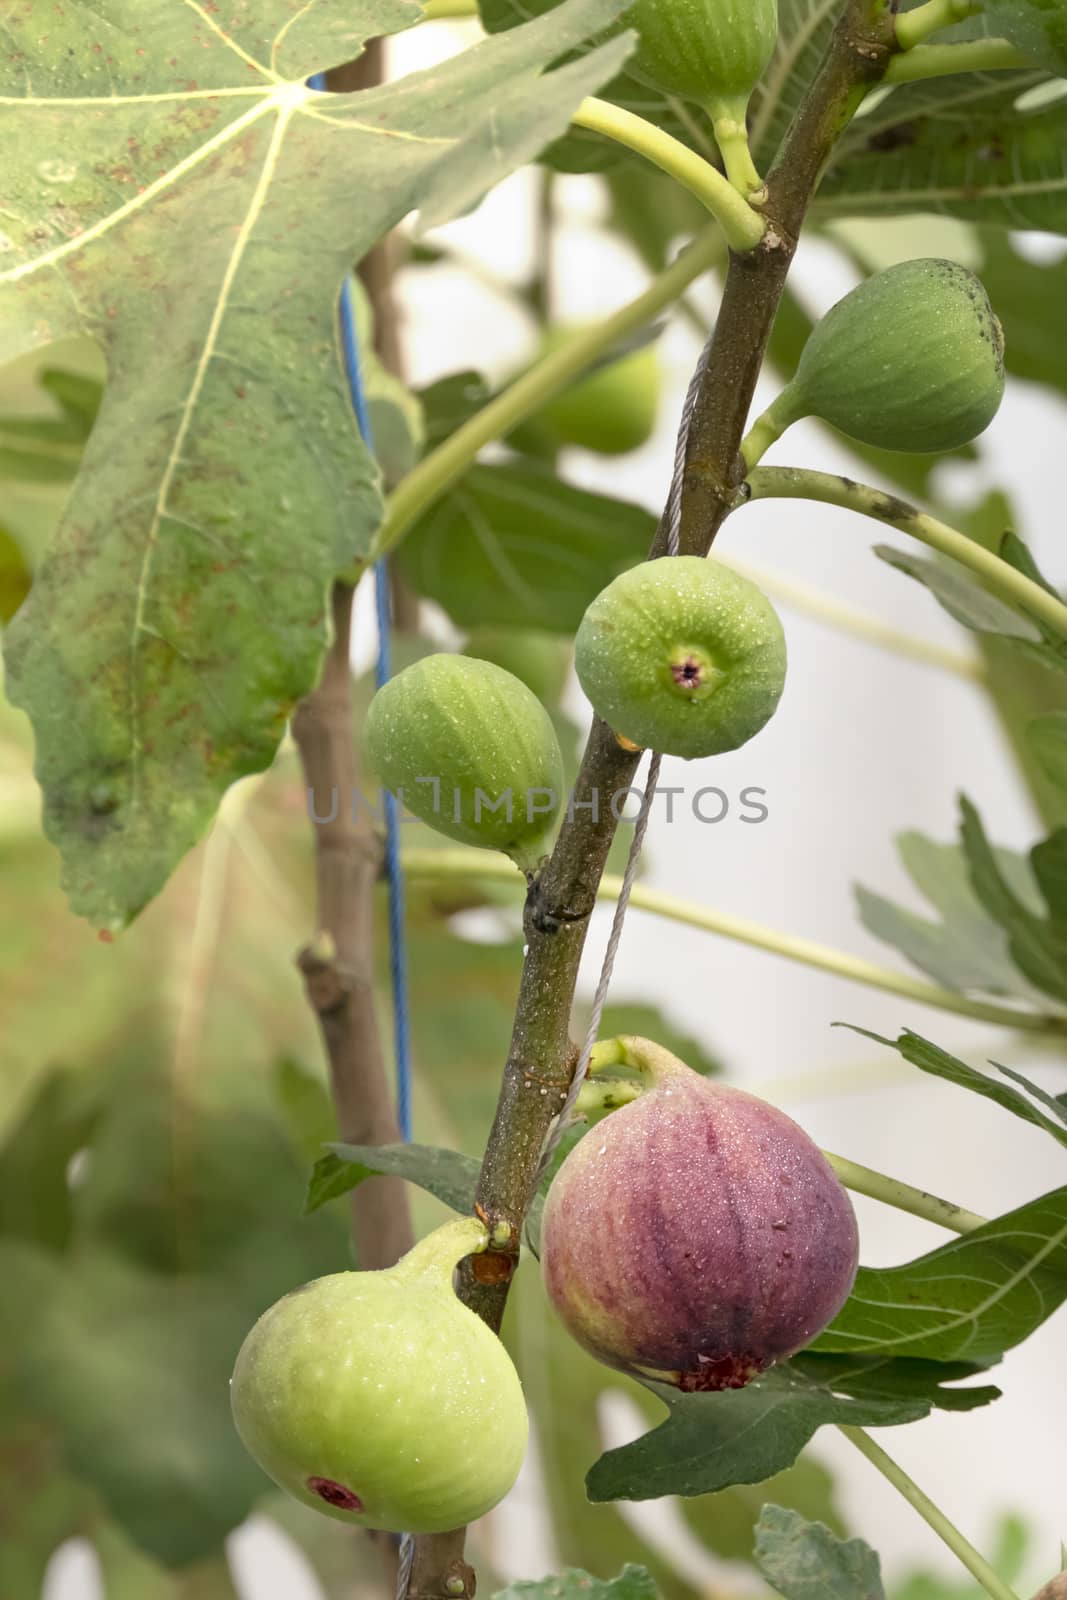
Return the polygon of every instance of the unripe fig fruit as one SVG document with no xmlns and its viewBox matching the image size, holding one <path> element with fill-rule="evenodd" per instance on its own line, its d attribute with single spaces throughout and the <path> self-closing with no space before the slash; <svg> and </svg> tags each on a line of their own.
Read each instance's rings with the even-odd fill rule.
<svg viewBox="0 0 1067 1600">
<path fill-rule="evenodd" d="M 232 1414 L 243 1444 L 266 1473 L 299 1501 L 338 1519 L 392 1532 L 433 1533 L 461 1526 L 495 1506 L 513 1485 L 524 1456 L 528 1423 L 518 1376 L 500 1340 L 454 1295 L 451 1272 L 462 1258 L 486 1247 L 487 1233 L 474 1218 L 452 1222 L 426 1237 L 391 1270 L 362 1272 L 349 1271 L 314 1280 L 279 1300 L 256 1322 L 238 1354 L 231 1385 Z"/>
<path fill-rule="evenodd" d="M 816 416 L 860 442 L 894 451 L 945 452 L 972 441 L 986 429 L 998 410 L 1004 391 L 1003 333 L 981 281 L 968 270 L 948 260 L 922 259 L 901 263 L 867 279 L 833 307 L 811 333 L 793 379 L 752 430 L 756 459 L 791 423 L 805 416 Z M 752 446 L 746 443 L 745 456 L 753 463 Z"/>
<path fill-rule="evenodd" d="M 753 583 L 720 563 L 697 557 L 663 557 L 634 567 L 616 578 L 588 607 L 577 634 L 575 660 L 579 680 L 595 711 L 618 733 L 637 746 L 691 759 L 737 749 L 761 730 L 777 706 L 785 681 L 786 647 L 781 625 L 772 605 Z"/>
<path fill-rule="evenodd" d="M 639 43 L 626 69 L 665 92 L 705 104 L 724 100 L 739 101 L 742 120 L 747 101 L 773 55 L 778 33 L 777 0 L 637 0 L 623 15 L 622 26 L 637 30 Z"/>
<path fill-rule="evenodd" d="M 542 1267 L 548 1293 L 567 1328 L 579 1343 L 610 1367 L 638 1371 L 690 1391 L 741 1387 L 769 1366 L 805 1346 L 829 1323 L 847 1298 L 857 1269 L 858 1231 L 849 1199 L 817 1145 L 784 1113 L 744 1091 L 703 1078 L 662 1048 L 642 1039 L 624 1039 L 625 1060 L 647 1071 L 652 1085 L 635 1101 L 614 1112 L 571 1150 L 548 1192 L 541 1229 Z"/>
<path fill-rule="evenodd" d="M 537 422 L 543 422 L 560 443 L 577 446 L 604 455 L 621 455 L 637 449 L 649 439 L 655 425 L 661 393 L 660 359 L 655 345 L 647 344 L 599 367 L 552 399 L 538 415 Z M 549 355 L 567 343 L 578 327 L 557 327 L 547 330 L 541 345 L 541 356 Z"/>
<path fill-rule="evenodd" d="M 545 709 L 520 679 L 489 662 L 451 654 L 433 654 L 415 662 L 382 687 L 371 702 L 365 725 L 365 746 L 373 769 L 409 810 L 439 832 L 466 844 L 504 851 L 525 871 L 532 871 L 546 851 L 549 833 L 563 798 L 562 760 L 556 733 Z"/>
</svg>

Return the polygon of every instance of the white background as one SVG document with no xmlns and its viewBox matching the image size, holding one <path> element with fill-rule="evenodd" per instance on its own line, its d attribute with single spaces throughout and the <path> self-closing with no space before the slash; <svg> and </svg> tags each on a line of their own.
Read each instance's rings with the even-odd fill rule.
<svg viewBox="0 0 1067 1600">
<path fill-rule="evenodd" d="M 882 651 L 783 606 L 790 651 L 789 682 L 779 715 L 752 746 L 717 761 L 714 782 L 733 796 L 748 784 L 765 788 L 770 815 L 763 825 L 702 825 L 684 813 L 649 837 L 647 883 L 899 969 L 903 962 L 860 928 L 852 900 L 857 881 L 923 909 L 894 857 L 893 833 L 916 828 L 944 841 L 954 836 L 959 790 L 975 798 L 996 841 L 1028 848 L 1038 827 L 987 701 L 963 679 Z M 1061 1091 L 1065 1071 L 1006 1035 L 634 911 L 629 920 L 616 971 L 615 997 L 651 999 L 725 1058 L 736 1079 L 775 1095 L 824 1146 L 991 1215 L 1063 1183 L 1062 1155 L 1051 1140 L 975 1097 L 905 1068 L 894 1055 L 829 1025 L 843 1019 L 890 1035 L 908 1025 L 979 1064 L 989 1055 L 1015 1062 Z M 881 1432 L 880 1440 L 966 1533 L 987 1541 L 997 1513 L 1017 1509 L 1035 1529 L 1038 1561 L 1031 1588 L 1055 1571 L 1067 1527 L 1063 1315 L 1006 1359 L 994 1377 L 1006 1396 L 992 1407 Z M 908 631 L 965 652 L 970 643 L 919 587 L 876 561 L 869 548 L 886 531 L 831 507 L 774 502 L 748 508 L 731 520 L 716 548 L 811 584 Z M 416 385 L 469 365 L 501 379 L 531 354 L 533 328 L 511 297 L 444 265 L 405 278 L 402 308 L 410 378 Z M 1060 509 L 1067 426 L 1059 402 L 1015 382 L 983 446 L 983 467 L 955 486 L 970 496 L 981 484 L 1010 483 L 1022 531 L 1054 578 L 1064 577 Z M 600 316 L 633 296 L 646 280 L 639 262 L 597 228 L 604 202 L 596 180 L 570 177 L 557 186 L 566 225 L 558 259 L 559 316 Z M 962 1577 L 959 1567 L 917 1516 L 843 1440 L 825 1429 L 811 1449 L 834 1468 L 850 1526 L 878 1548 L 889 1579 L 920 1564 Z M 573 480 L 659 508 L 669 479 L 675 421 L 699 345 L 679 322 L 660 341 L 670 387 L 657 434 L 647 448 L 620 462 L 574 453 L 565 464 Z M 477 212 L 434 235 L 515 285 L 530 271 L 535 179 L 526 172 L 503 184 Z M 315 1600 L 317 1589 L 296 1552 L 264 1525 L 252 1524 L 230 1541 L 242 1600 Z M 496 1516 L 493 1542 L 502 1568 L 515 1578 L 541 1575 L 555 1560 L 532 1471 Z M 944 1237 L 930 1225 L 858 1199 L 865 1262 L 884 1265 L 932 1247 Z M 713 1591 L 744 1592 L 747 1575 L 710 1560 L 665 1507 L 635 1513 L 686 1573 Z M 795 280 L 812 310 L 824 310 L 851 282 L 838 257 L 818 243 L 801 248 Z M 99 1590 L 91 1555 L 75 1543 L 56 1554 L 46 1587 L 47 1600 L 96 1600 Z M 430 64 L 471 37 L 463 26 L 435 24 L 393 42 L 399 70 Z M 924 220 L 886 231 L 886 249 L 902 255 L 956 253 L 961 240 L 950 228 Z M 769 459 L 850 471 L 849 458 L 818 431 L 799 426 Z M 590 939 L 582 986 L 592 992 L 609 913 L 600 912 Z M 666 762 L 663 782 L 695 786 L 684 763 Z M 606 1418 L 611 1443 L 621 1442 L 628 1418 Z"/>
</svg>

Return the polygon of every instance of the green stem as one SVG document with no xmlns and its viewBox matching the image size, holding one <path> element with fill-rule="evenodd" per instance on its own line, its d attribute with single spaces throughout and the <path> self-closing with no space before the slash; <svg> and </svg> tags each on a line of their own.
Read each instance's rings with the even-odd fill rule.
<svg viewBox="0 0 1067 1600">
<path fill-rule="evenodd" d="M 749 475 L 750 499 L 785 498 L 815 501 L 850 509 L 897 529 L 965 566 L 995 594 L 1017 610 L 1045 624 L 1057 636 L 1067 641 L 1067 605 L 1001 558 L 962 533 L 891 494 L 840 476 L 805 469 L 783 468 L 758 468 Z"/>
<path fill-rule="evenodd" d="M 966 42 L 925 46 L 893 56 L 883 81 L 892 85 L 968 72 L 1035 68 L 1035 62 L 1004 38 L 986 38 Z"/>
<path fill-rule="evenodd" d="M 844 1187 L 892 1207 L 962 1234 L 984 1226 L 988 1219 L 915 1187 L 827 1151 L 822 1151 Z"/>
<path fill-rule="evenodd" d="M 747 200 L 751 196 L 766 192 L 762 179 L 755 165 L 750 148 L 747 124 L 747 96 L 711 100 L 707 107 L 716 140 L 730 185 Z"/>
<path fill-rule="evenodd" d="M 838 976 L 940 1010 L 1020 1030 L 1061 1035 L 1067 1030 L 1067 1017 L 1023 1011 L 970 998 L 826 946 L 788 934 L 637 884 L 631 894 L 631 906 Z M 402 861 L 409 875 L 425 880 L 479 878 L 520 883 L 511 861 L 488 851 L 458 849 L 405 850 Z M 622 879 L 605 874 L 598 889 L 598 897 L 617 901 Z"/>
<path fill-rule="evenodd" d="M 844 634 L 884 649 L 904 658 L 950 672 L 971 683 L 986 685 L 988 678 L 986 667 L 979 657 L 958 652 L 895 628 L 873 615 L 855 608 L 817 588 L 770 569 L 731 557 L 719 557 L 721 562 L 748 578 L 772 598 Z"/>
<path fill-rule="evenodd" d="M 578 1092 L 576 1110 L 580 1116 L 599 1112 L 606 1112 L 638 1099 L 643 1092 L 641 1084 L 622 1080 L 608 1080 L 598 1082 L 586 1081 Z"/>
<path fill-rule="evenodd" d="M 582 101 L 572 118 L 573 125 L 600 134 L 644 157 L 690 191 L 719 223 L 731 250 L 742 252 L 755 248 L 763 237 L 767 224 L 732 183 L 689 147 L 638 115 L 605 101 L 590 97 Z"/>
<path fill-rule="evenodd" d="M 896 21 L 896 35 L 899 48 L 903 51 L 908 51 L 921 43 L 933 33 L 960 22 L 982 11 L 982 0 L 926 0 L 926 3 L 910 11 L 898 15 Z"/>
<path fill-rule="evenodd" d="M 394 547 L 427 508 L 445 493 L 466 471 L 484 446 L 506 435 L 589 368 L 603 352 L 641 328 L 667 307 L 696 279 L 722 259 L 725 253 L 720 230 L 713 225 L 704 232 L 634 300 L 593 326 L 575 333 L 565 344 L 535 364 L 427 456 L 401 482 L 387 501 L 386 515 L 368 560 L 373 561 Z"/>
<path fill-rule="evenodd" d="M 1019 1600 L 1018 1595 L 997 1573 L 940 1509 L 929 1498 L 910 1477 L 863 1429 L 841 1424 L 839 1430 L 901 1494 L 954 1554 L 993 1600 Z"/>
<path fill-rule="evenodd" d="M 479 13 L 477 0 L 425 0 L 422 20 L 427 21 L 478 17 Z"/>
<path fill-rule="evenodd" d="M 755 468 L 766 453 L 796 418 L 787 411 L 782 397 L 791 394 L 788 385 L 770 406 L 760 415 L 742 440 L 740 452 L 749 473 Z"/>
</svg>

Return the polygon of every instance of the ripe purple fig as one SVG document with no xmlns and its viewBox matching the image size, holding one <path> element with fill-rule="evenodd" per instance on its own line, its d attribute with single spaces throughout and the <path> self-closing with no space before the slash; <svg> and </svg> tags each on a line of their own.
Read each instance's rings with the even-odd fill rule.
<svg viewBox="0 0 1067 1600">
<path fill-rule="evenodd" d="M 737 1388 L 808 1343 L 832 1320 L 850 1292 L 859 1260 L 857 1227 L 850 1201 L 825 1157 L 802 1129 L 781 1111 L 742 1090 L 704 1079 L 664 1049 L 642 1039 L 618 1040 L 621 1061 L 647 1072 L 651 1085 L 635 1101 L 614 1112 L 571 1151 L 550 1188 L 543 1215 L 542 1263 L 547 1292 L 572 1336 L 603 1363 L 693 1390 Z"/>
</svg>

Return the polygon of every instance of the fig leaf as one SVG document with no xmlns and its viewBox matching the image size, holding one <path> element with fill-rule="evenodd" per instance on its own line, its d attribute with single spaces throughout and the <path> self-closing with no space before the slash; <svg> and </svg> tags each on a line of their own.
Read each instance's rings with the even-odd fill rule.
<svg viewBox="0 0 1067 1600">
<path fill-rule="evenodd" d="M 447 1149 L 411 1144 L 376 1146 L 336 1144 L 316 1163 L 311 1176 L 304 1209 L 306 1215 L 374 1176 L 385 1175 L 403 1178 L 426 1190 L 457 1212 L 471 1212 L 480 1164 L 475 1158 Z"/>
<path fill-rule="evenodd" d="M 817 1351 L 877 1353 L 943 1362 L 961 1359 L 981 1362 L 994 1359 L 1029 1337 L 1067 1298 L 1067 1188 L 1060 1188 L 1008 1213 L 908 1263 L 893 1268 L 860 1268 L 851 1297 L 812 1348 Z"/>
<path fill-rule="evenodd" d="M 304 86 L 309 73 L 358 53 L 363 40 L 411 26 L 421 13 L 409 0 L 362 0 L 352 8 L 272 0 L 218 21 L 168 0 L 110 0 L 102 7 L 72 8 L 44 35 L 25 4 L 9 16 L 10 50 L 1 67 L 9 201 L 0 274 L 1 361 L 75 334 L 97 340 L 107 360 L 108 387 L 68 506 L 5 642 L 8 694 L 34 721 L 47 831 L 64 859 L 64 884 L 75 910 L 108 931 L 124 927 L 150 900 L 210 822 L 228 785 L 272 761 L 294 703 L 315 684 L 327 640 L 326 589 L 332 577 L 366 554 L 383 510 L 377 472 L 352 417 L 335 327 L 337 294 L 347 267 L 414 207 L 427 227 L 463 211 L 566 128 L 573 108 L 615 73 L 631 46 L 623 37 L 549 72 L 559 57 L 615 22 L 622 0 L 566 0 L 555 12 L 397 84 L 336 98 L 328 114 Z M 32 105 L 33 140 L 19 135 Z M 323 233 L 323 215 L 345 219 Z"/>
<path fill-rule="evenodd" d="M 840 1540 L 822 1523 L 808 1521 L 795 1511 L 772 1504 L 766 1504 L 757 1525 L 754 1555 L 757 1568 L 784 1600 L 885 1600 L 878 1555 L 863 1539 Z"/>
</svg>

